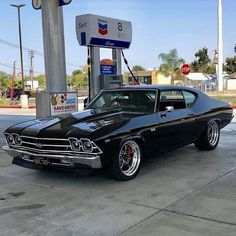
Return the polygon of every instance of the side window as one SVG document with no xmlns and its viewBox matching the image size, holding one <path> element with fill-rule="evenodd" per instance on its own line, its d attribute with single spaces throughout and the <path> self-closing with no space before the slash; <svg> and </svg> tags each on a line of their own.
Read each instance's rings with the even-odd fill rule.
<svg viewBox="0 0 236 236">
<path fill-rule="evenodd" d="M 179 90 L 165 90 L 167 91 L 162 91 L 160 94 L 160 98 L 159 111 L 165 111 L 167 106 L 171 106 L 175 109 L 174 110 L 178 109 L 182 109 L 186 108 L 186 105 L 184 97 L 181 91 Z"/>
<path fill-rule="evenodd" d="M 184 98 L 187 106 L 188 108 L 192 106 L 196 100 L 197 96 L 191 92 L 187 91 L 182 91 L 183 93 Z"/>
</svg>

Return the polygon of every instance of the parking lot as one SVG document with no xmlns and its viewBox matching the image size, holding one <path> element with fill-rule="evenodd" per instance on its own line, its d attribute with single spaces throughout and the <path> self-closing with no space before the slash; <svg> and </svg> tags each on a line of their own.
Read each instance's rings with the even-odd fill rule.
<svg viewBox="0 0 236 236">
<path fill-rule="evenodd" d="M 236 121 L 235 118 L 232 123 L 222 130 L 220 142 L 218 148 L 212 152 L 199 151 L 192 145 L 164 154 L 146 161 L 136 179 L 126 182 L 120 182 L 109 179 L 105 174 L 100 171 L 95 172 L 88 176 L 81 176 L 67 173 L 42 171 L 26 169 L 18 166 L 11 165 L 11 158 L 1 150 L 0 159 L 0 235 L 59 235 L 80 235 L 84 236 L 97 235 L 124 235 L 128 236 L 135 235 L 172 235 L 176 236 L 191 235 L 235 235 L 236 228 Z M 10 125 L 33 117 L 19 115 L 0 115 L 0 145 L 4 145 L 2 131 Z"/>
</svg>

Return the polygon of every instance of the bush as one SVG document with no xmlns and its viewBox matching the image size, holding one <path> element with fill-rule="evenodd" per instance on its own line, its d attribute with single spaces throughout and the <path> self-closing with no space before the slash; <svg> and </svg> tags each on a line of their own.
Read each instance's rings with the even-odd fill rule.
<svg viewBox="0 0 236 236">
<path fill-rule="evenodd" d="M 231 105 L 236 106 L 236 98 L 232 100 Z"/>
<path fill-rule="evenodd" d="M 5 99 L 0 99 L 0 105 L 9 105 L 9 101 Z"/>
</svg>

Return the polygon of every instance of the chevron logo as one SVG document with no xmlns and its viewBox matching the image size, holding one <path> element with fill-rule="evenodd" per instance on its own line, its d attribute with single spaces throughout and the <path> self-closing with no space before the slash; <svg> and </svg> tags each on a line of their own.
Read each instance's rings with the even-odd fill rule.
<svg viewBox="0 0 236 236">
<path fill-rule="evenodd" d="M 98 20 L 98 30 L 99 34 L 104 35 L 108 34 L 108 26 L 107 21 L 102 20 Z"/>
</svg>

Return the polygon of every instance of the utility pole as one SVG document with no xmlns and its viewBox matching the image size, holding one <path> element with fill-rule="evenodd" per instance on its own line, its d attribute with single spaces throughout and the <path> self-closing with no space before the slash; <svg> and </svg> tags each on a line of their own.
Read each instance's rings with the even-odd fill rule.
<svg viewBox="0 0 236 236">
<path fill-rule="evenodd" d="M 219 91 L 223 91 L 223 42 L 222 25 L 222 0 L 218 0 L 218 66 L 217 71 L 218 85 L 218 89 Z"/>
<path fill-rule="evenodd" d="M 31 90 L 34 89 L 33 80 L 34 75 L 33 70 L 33 65 L 34 51 L 32 50 L 29 51 L 30 63 L 30 70 L 29 68 L 30 73 L 31 85 Z"/>
<path fill-rule="evenodd" d="M 24 95 L 24 72 L 23 59 L 22 44 L 21 28 L 21 24 L 20 9 L 21 8 L 27 5 L 23 4 L 18 5 L 14 4 L 10 4 L 10 6 L 15 7 L 17 8 L 18 12 L 18 24 L 19 34 L 20 50 L 20 56 L 21 66 L 22 82 L 22 89 Z"/>
<path fill-rule="evenodd" d="M 14 83 L 16 76 L 16 59 L 13 64 L 13 72 L 11 84 L 10 96 L 11 102 L 13 100 L 14 94 Z"/>
</svg>

